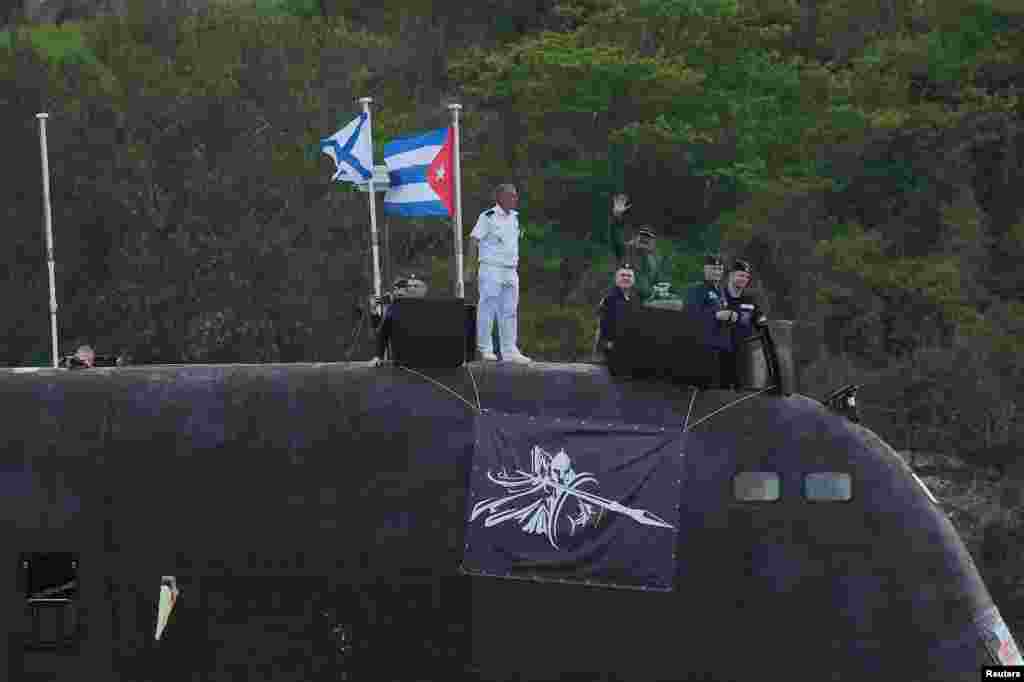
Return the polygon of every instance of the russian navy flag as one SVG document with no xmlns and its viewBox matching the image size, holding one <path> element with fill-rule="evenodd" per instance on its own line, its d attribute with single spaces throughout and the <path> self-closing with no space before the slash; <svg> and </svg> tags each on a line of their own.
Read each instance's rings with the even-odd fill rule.
<svg viewBox="0 0 1024 682">
<path fill-rule="evenodd" d="M 674 551 L 679 527 L 682 477 L 682 436 L 680 429 L 501 414 L 488 412 L 476 418 L 476 443 L 472 469 L 463 572 L 472 574 L 543 581 L 557 581 L 667 591 L 673 587 L 676 564 Z"/>
<path fill-rule="evenodd" d="M 363 113 L 333 135 L 320 141 L 321 151 L 331 157 L 336 165 L 336 172 L 331 181 L 359 183 L 369 180 L 372 175 L 372 137 L 367 113 Z"/>
<path fill-rule="evenodd" d="M 390 141 L 384 148 L 385 163 L 389 173 L 390 187 L 384 198 L 384 209 L 387 214 L 411 217 L 424 216 L 454 216 L 453 203 L 453 135 L 451 127 Z"/>
</svg>

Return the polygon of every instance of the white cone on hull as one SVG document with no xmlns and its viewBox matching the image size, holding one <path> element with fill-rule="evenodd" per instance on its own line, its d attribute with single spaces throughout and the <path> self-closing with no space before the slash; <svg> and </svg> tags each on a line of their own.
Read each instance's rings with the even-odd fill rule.
<svg viewBox="0 0 1024 682">
<path fill-rule="evenodd" d="M 172 576 L 162 576 L 158 604 L 158 611 L 155 635 L 155 639 L 159 641 L 167 625 L 169 617 L 173 609 L 179 595 L 179 591 L 176 586 L 175 578 Z"/>
</svg>

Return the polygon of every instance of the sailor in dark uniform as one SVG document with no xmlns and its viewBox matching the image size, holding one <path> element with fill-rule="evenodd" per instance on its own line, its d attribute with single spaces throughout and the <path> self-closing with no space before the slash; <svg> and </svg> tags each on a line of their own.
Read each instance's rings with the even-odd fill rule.
<svg viewBox="0 0 1024 682">
<path fill-rule="evenodd" d="M 686 313 L 697 320 L 704 333 L 704 345 L 710 348 L 714 354 L 718 365 L 718 372 L 720 381 L 726 364 L 732 357 L 732 341 L 726 321 L 727 317 L 731 318 L 726 309 L 727 302 L 722 286 L 722 279 L 724 271 L 724 262 L 720 254 L 708 254 L 705 259 L 704 268 L 704 281 L 693 286 L 687 291 Z"/>
<path fill-rule="evenodd" d="M 704 281 L 694 285 L 688 290 L 687 295 L 686 306 L 695 308 L 706 307 L 716 312 L 724 306 L 724 296 L 722 292 L 722 279 L 724 272 L 724 262 L 719 254 L 709 254 L 705 257 L 704 268 Z"/>
<path fill-rule="evenodd" d="M 597 348 L 599 352 L 606 356 L 613 347 L 618 335 L 618 326 L 627 308 L 638 305 L 639 301 L 633 291 L 635 279 L 635 273 L 631 265 L 625 263 L 616 270 L 615 284 L 601 301 L 599 306 L 600 326 Z"/>
<path fill-rule="evenodd" d="M 383 316 L 374 320 L 376 328 L 376 355 L 371 361 L 372 366 L 381 366 L 384 362 L 385 355 L 390 356 L 390 344 L 394 311 L 394 300 L 402 298 L 421 298 L 426 295 L 427 285 L 413 274 L 408 277 L 398 279 L 394 282 L 390 296 L 383 297 Z"/>
<path fill-rule="evenodd" d="M 723 291 L 725 302 L 724 310 L 716 314 L 716 319 L 725 325 L 729 338 L 729 351 L 722 354 L 722 380 L 724 386 L 736 386 L 739 382 L 737 374 L 738 352 L 745 340 L 758 332 L 758 328 L 765 324 L 767 320 L 757 300 L 748 290 L 752 277 L 752 268 L 749 262 L 737 259 L 730 272 L 727 283 Z"/>
<path fill-rule="evenodd" d="M 748 262 L 741 260 L 735 262 L 725 286 L 720 285 L 723 268 L 723 260 L 717 253 L 706 256 L 704 269 L 705 281 L 691 288 L 688 293 L 687 304 L 688 313 L 699 319 L 705 334 L 705 344 L 711 348 L 718 357 L 720 382 L 723 387 L 731 388 L 739 385 L 738 368 L 738 351 L 746 338 L 756 333 L 756 327 L 764 323 L 765 318 L 757 302 L 747 290 L 751 277 L 752 268 Z"/>
</svg>

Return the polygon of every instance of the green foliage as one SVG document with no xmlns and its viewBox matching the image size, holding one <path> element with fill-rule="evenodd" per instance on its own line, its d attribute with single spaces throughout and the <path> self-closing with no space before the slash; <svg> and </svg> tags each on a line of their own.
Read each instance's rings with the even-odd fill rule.
<svg viewBox="0 0 1024 682">
<path fill-rule="evenodd" d="M 866 160 L 857 170 L 857 179 L 876 179 L 887 184 L 895 184 L 896 191 L 903 193 L 910 192 L 921 192 L 926 186 L 928 181 L 905 160 L 897 159 L 872 158 Z M 854 178 L 837 175 L 830 162 L 823 160 L 815 165 L 815 172 L 821 176 L 830 179 L 832 183 L 832 190 L 838 193 L 844 192 Z"/>
<path fill-rule="evenodd" d="M 595 186 L 601 186 L 610 189 L 614 189 L 614 171 L 613 164 L 608 158 L 598 158 L 594 159 L 579 159 L 556 162 L 551 162 L 545 169 L 544 175 L 546 178 L 570 181 L 588 182 Z"/>
<path fill-rule="evenodd" d="M 618 105 L 631 120 L 610 133 L 610 139 L 637 147 L 651 145 L 666 150 L 679 145 L 710 144 L 720 141 L 725 133 L 736 138 L 739 158 L 698 169 L 697 173 L 732 179 L 749 188 L 757 187 L 772 170 L 794 164 L 798 157 L 804 131 L 814 125 L 816 111 L 805 108 L 800 90 L 801 69 L 798 63 L 761 49 L 746 49 L 705 65 L 703 73 L 689 66 L 688 57 L 641 57 L 619 45 L 602 44 L 583 30 L 567 34 L 547 34 L 518 44 L 505 53 L 494 54 L 470 53 L 452 64 L 452 76 L 476 95 L 510 100 L 531 119 L 530 132 L 544 130 L 543 119 L 552 112 L 606 112 Z"/>
<path fill-rule="evenodd" d="M 313 300 L 360 285 L 365 196 L 327 190 L 325 157 L 310 149 L 356 114 L 359 94 L 375 96 L 375 152 L 393 136 L 439 125 L 444 115 L 434 99 L 416 102 L 410 91 L 444 92 L 465 102 L 463 183 L 467 215 L 497 177 L 517 177 L 524 184 L 523 257 L 553 276 L 565 257 L 602 271 L 614 267 L 605 249 L 577 236 L 600 220 L 560 211 L 565 185 L 594 191 L 593 206 L 607 213 L 607 192 L 620 190 L 622 170 L 609 160 L 609 145 L 623 144 L 632 173 L 657 160 L 640 185 L 669 177 L 669 192 L 656 188 L 634 201 L 654 216 L 683 204 L 698 225 L 681 225 L 687 240 L 658 240 L 676 289 L 700 277 L 700 254 L 722 243 L 740 249 L 758 237 L 768 244 L 761 255 L 786 273 L 793 262 L 808 270 L 814 238 L 835 230 L 813 255 L 823 263 L 820 290 L 896 300 L 912 296 L 1011 353 L 1002 325 L 979 319 L 969 281 L 985 248 L 989 215 L 969 202 L 943 208 L 939 226 L 921 215 L 887 216 L 936 233 L 936 248 L 909 258 L 893 258 L 899 235 L 867 232 L 852 220 L 787 210 L 859 184 L 892 186 L 907 203 L 932 201 L 929 168 L 906 160 L 860 156 L 840 167 L 829 164 L 835 147 L 853 147 L 890 129 L 950 130 L 978 112 L 1012 112 L 1019 103 L 965 86 L 983 63 L 1019 63 L 1020 38 L 1006 31 L 1006 8 L 960 0 L 886 3 L 902 16 L 853 34 L 876 13 L 853 0 L 821 0 L 814 48 L 793 49 L 800 19 L 793 1 L 742 3 L 735 0 L 561 0 L 546 14 L 503 1 L 497 15 L 510 18 L 501 40 L 516 38 L 524 25 L 562 27 L 494 47 L 485 39 L 448 62 L 448 79 L 417 85 L 427 67 L 420 45 L 450 47 L 454 33 L 495 37 L 491 15 L 478 34 L 459 23 L 472 8 L 449 9 L 440 1 L 410 0 L 378 7 L 345 1 L 330 3 L 331 17 L 368 17 L 366 25 L 395 26 L 388 35 L 349 31 L 343 21 L 316 21 L 320 3 L 303 0 L 259 0 L 222 6 L 170 25 L 140 2 L 128 18 L 20 30 L 51 63 L 0 49 L 0 85 L 9 93 L 38 92 L 43 101 L 62 103 L 62 125 L 53 127 L 54 150 L 76 148 L 80 161 L 55 153 L 55 187 L 72 187 L 62 233 L 71 252 L 74 229 L 98 233 L 85 217 L 90 203 L 104 200 L 103 217 L 123 212 L 126 229 L 111 227 L 109 279 L 76 264 L 120 319 L 135 321 L 148 338 L 187 336 L 178 349 L 231 343 L 229 329 L 255 340 L 269 324 L 261 307 L 303 311 L 276 325 L 306 339 L 320 309 L 305 311 Z M 553 342 L 566 313 L 544 307 L 544 292 L 524 290 L 523 322 L 537 347 L 562 353 L 568 341 Z M 959 110 L 932 94 L 910 104 L 911 76 L 926 68 L 959 100 Z M 589 350 L 594 312 L 585 305 L 569 328 L 584 332 L 572 351 Z M 13 198 L 10 225 L 35 224 L 39 204 Z M 998 246 L 1010 255 L 1024 253 L 1020 229 L 1003 226 Z M 674 191 L 695 178 L 712 178 L 709 196 Z M 172 330 L 177 313 L 195 318 Z M 9 33 L 0 35 L 0 45 L 18 46 Z M 834 65 L 818 61 L 822 51 L 833 54 Z M 82 310 L 97 314 L 83 293 Z M 17 159 L 38 153 L 29 144 Z"/>
<path fill-rule="evenodd" d="M 96 64 L 96 56 L 88 46 L 81 24 L 74 22 L 68 22 L 58 26 L 45 24 L 16 29 L 22 31 L 27 38 L 30 45 L 48 59 L 58 63 Z M 0 46 L 10 48 L 13 44 L 13 37 L 11 31 L 0 32 Z"/>
<path fill-rule="evenodd" d="M 660 114 L 650 121 L 631 124 L 622 130 L 618 138 L 636 145 L 650 144 L 665 148 L 683 146 L 690 149 L 695 174 L 731 179 L 747 190 L 759 188 L 766 179 L 783 169 L 801 165 L 800 154 L 807 131 L 822 123 L 821 114 L 806 105 L 801 95 L 801 77 L 798 63 L 764 51 L 744 50 L 733 60 L 709 66 L 700 93 L 684 99 L 677 99 L 669 112 Z M 735 145 L 735 158 L 706 162 L 700 150 L 709 145 L 726 143 Z M 842 112 L 838 112 L 836 124 L 843 125 Z"/>
<path fill-rule="evenodd" d="M 548 222 L 538 222 L 522 219 L 520 221 L 520 228 L 523 240 L 523 245 L 527 248 L 541 248 L 554 237 L 555 224 Z"/>
<path fill-rule="evenodd" d="M 523 232 L 522 250 L 524 256 L 533 259 L 538 259 L 546 263 L 549 268 L 555 269 L 563 257 L 592 261 L 596 259 L 605 257 L 604 249 L 593 241 L 581 239 L 561 229 L 556 223 L 550 222 L 539 223 L 523 220 L 520 225 Z"/>
<path fill-rule="evenodd" d="M 321 16 L 317 0 L 255 0 L 254 9 L 260 14 L 267 16 L 287 16 L 303 18 L 313 18 Z"/>
<path fill-rule="evenodd" d="M 675 19 L 693 17 L 712 17 L 733 18 L 739 14 L 741 6 L 739 0 L 645 0 L 637 7 L 639 15 L 660 19 L 671 18 Z"/>
<path fill-rule="evenodd" d="M 998 13 L 986 2 L 969 3 L 968 10 L 962 13 L 956 26 L 945 30 L 937 30 L 928 36 L 927 44 L 929 61 L 929 77 L 938 82 L 953 82 L 962 77 L 970 60 L 990 43 L 997 32 L 1006 28 L 1007 20 L 1005 16 Z"/>
<path fill-rule="evenodd" d="M 213 11 L 223 15 L 228 14 L 236 17 L 249 16 L 257 16 L 266 18 L 285 17 L 291 17 L 307 19 L 321 16 L 318 0 L 221 0 L 213 4 Z M 334 0 L 328 0 L 329 6 L 333 4 Z M 130 5 L 133 0 L 129 0 Z"/>
<path fill-rule="evenodd" d="M 588 305 L 560 306 L 548 302 L 536 301 L 529 305 L 522 305 L 519 317 L 519 330 L 520 346 L 535 359 L 542 360 L 580 361 L 588 359 L 592 350 L 593 335 L 597 320 L 594 307 Z"/>
<path fill-rule="evenodd" d="M 545 116 L 555 111 L 584 113 L 607 112 L 617 107 L 628 107 L 632 110 L 656 110 L 690 91 L 700 80 L 698 75 L 679 61 L 639 56 L 622 46 L 603 43 L 590 44 L 582 31 L 569 33 L 545 33 L 525 40 L 503 52 L 486 54 L 477 47 L 451 61 L 449 74 L 469 94 L 512 101 L 531 122 L 539 125 Z M 531 127 L 531 140 L 542 131 Z"/>
<path fill-rule="evenodd" d="M 877 231 L 866 231 L 857 223 L 850 223 L 837 232 L 836 237 L 818 242 L 818 255 L 826 259 L 839 272 L 853 274 L 859 277 L 874 291 L 897 296 L 899 292 L 912 292 L 939 310 L 950 320 L 973 332 L 981 333 L 984 325 L 980 314 L 968 304 L 963 287 L 961 258 L 959 253 L 938 254 L 921 257 L 894 258 L 887 253 L 890 243 Z M 828 290 L 822 290 L 819 302 L 827 304 L 831 302 Z"/>
</svg>

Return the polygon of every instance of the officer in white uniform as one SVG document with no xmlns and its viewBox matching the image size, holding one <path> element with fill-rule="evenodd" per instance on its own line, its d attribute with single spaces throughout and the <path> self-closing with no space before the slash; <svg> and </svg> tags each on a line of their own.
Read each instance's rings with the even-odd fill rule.
<svg viewBox="0 0 1024 682">
<path fill-rule="evenodd" d="M 477 344 L 483 360 L 497 360 L 492 341 L 492 326 L 497 319 L 502 361 L 528 363 L 532 361 L 520 352 L 517 343 L 517 312 L 519 293 L 519 284 L 517 272 L 520 232 L 516 207 L 518 200 L 516 188 L 510 184 L 502 184 L 495 191 L 496 205 L 481 214 L 471 234 L 466 280 L 472 281 L 475 262 L 479 261 L 479 302 L 477 312 Z"/>
</svg>

